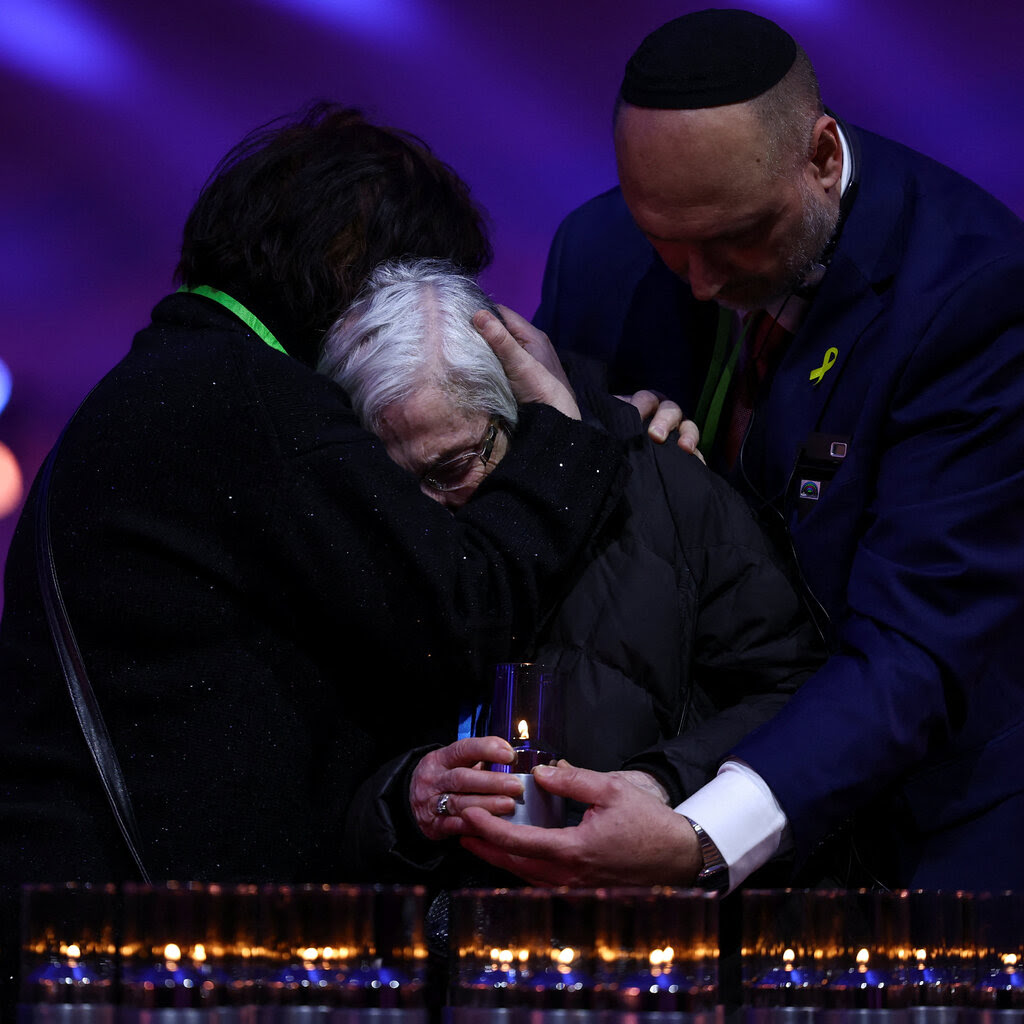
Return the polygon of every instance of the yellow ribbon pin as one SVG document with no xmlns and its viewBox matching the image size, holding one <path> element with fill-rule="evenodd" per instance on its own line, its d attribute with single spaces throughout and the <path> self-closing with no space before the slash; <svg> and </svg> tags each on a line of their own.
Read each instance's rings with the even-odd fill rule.
<svg viewBox="0 0 1024 1024">
<path fill-rule="evenodd" d="M 821 366 L 816 368 L 809 373 L 809 380 L 815 385 L 819 384 L 827 371 L 834 365 L 838 356 L 838 349 L 834 347 L 830 347 L 826 352 Z"/>
</svg>

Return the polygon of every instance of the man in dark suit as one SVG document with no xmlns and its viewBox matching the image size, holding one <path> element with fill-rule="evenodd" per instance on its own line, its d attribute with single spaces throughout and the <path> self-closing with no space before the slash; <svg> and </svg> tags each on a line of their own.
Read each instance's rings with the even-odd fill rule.
<svg viewBox="0 0 1024 1024">
<path fill-rule="evenodd" d="M 707 880 L 734 887 L 755 867 L 787 847 L 802 865 L 829 836 L 849 827 L 853 848 L 838 877 L 843 883 L 984 889 L 1024 886 L 1024 786 L 1018 749 L 1024 737 L 1024 680 L 1018 668 L 1017 639 L 1024 624 L 1024 382 L 1024 225 L 983 190 L 918 153 L 839 121 L 822 107 L 813 68 L 793 39 L 771 22 L 744 11 L 704 11 L 678 18 L 649 35 L 627 67 L 616 115 L 615 141 L 621 187 L 597 197 L 566 218 L 552 247 L 537 321 L 564 353 L 579 352 L 608 363 L 611 387 L 628 389 L 635 380 L 668 393 L 696 415 L 707 459 L 732 478 L 795 558 L 834 656 L 775 719 L 736 746 L 718 779 L 676 809 L 697 824 Z M 470 817 L 486 842 L 470 841 L 474 850 L 537 881 L 578 882 L 652 878 L 688 882 L 694 842 L 658 810 L 599 776 L 564 768 L 548 771 L 545 785 L 591 800 L 596 812 L 579 830 L 542 834 Z M 672 829 L 674 850 L 658 844 L 622 843 L 659 822 Z"/>
</svg>

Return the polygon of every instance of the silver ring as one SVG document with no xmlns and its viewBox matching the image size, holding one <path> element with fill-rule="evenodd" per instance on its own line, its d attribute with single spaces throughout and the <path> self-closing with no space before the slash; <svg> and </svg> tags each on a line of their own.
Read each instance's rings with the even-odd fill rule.
<svg viewBox="0 0 1024 1024">
<path fill-rule="evenodd" d="M 436 804 L 435 813 L 438 816 L 447 816 L 451 814 L 448 806 L 451 794 L 446 792 L 440 795 Z"/>
</svg>

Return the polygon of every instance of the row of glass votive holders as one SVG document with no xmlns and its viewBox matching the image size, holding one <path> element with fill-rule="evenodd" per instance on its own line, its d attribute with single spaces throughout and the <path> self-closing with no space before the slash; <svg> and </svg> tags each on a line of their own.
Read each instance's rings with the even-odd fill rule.
<svg viewBox="0 0 1024 1024">
<path fill-rule="evenodd" d="M 20 1024 L 157 1024 L 161 1018 L 237 1024 L 283 1024 L 330 1016 L 331 1024 L 365 1020 L 426 1021 L 425 982 L 427 951 L 424 937 L 425 893 L 421 887 L 297 886 L 233 886 L 197 883 L 152 885 L 126 884 L 122 886 L 77 884 L 28 886 L 23 890 Z"/>
<path fill-rule="evenodd" d="M 748 1024 L 835 1024 L 875 1020 L 918 1024 L 996 1024 L 1024 1024 L 1024 893 L 973 894 L 960 892 L 837 890 L 753 890 L 743 893 L 743 1000 Z"/>
<path fill-rule="evenodd" d="M 129 1024 L 157 1024 L 160 1016 L 201 1019 L 207 1013 L 229 1024 L 289 1024 L 330 1015 L 332 1024 L 366 1020 L 422 1021 L 429 1017 L 427 988 L 424 891 L 415 887 L 293 886 L 230 886 L 169 883 L 161 886 L 35 886 L 25 889 L 21 1003 L 25 1019 L 36 1024 L 108 1024 L 116 1018 Z M 743 893 L 743 1000 L 749 1024 L 839 1024 L 874 1019 L 911 1024 L 1024 1024 L 1024 894 L 774 890 Z M 457 891 L 451 899 L 448 1013 L 454 1024 L 509 1020 L 653 1021 L 667 1013 L 673 1021 L 714 1019 L 719 1013 L 717 901 L 704 892 L 664 889 L 552 890 L 489 890 Z"/>
<path fill-rule="evenodd" d="M 612 1022 L 666 1021 L 712 1024 L 720 1014 L 718 995 L 718 906 L 716 897 L 699 890 L 609 888 L 605 890 L 462 890 L 452 894 L 450 925 L 451 954 L 447 1019 L 451 1024 L 490 1024 L 494 1022 Z"/>
</svg>

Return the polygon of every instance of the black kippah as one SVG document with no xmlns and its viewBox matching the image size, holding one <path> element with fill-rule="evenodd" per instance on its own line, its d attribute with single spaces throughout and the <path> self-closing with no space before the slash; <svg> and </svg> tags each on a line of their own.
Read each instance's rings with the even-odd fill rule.
<svg viewBox="0 0 1024 1024">
<path fill-rule="evenodd" d="M 773 22 L 748 11 L 729 9 L 710 9 L 685 15 L 668 22 L 647 36 L 627 64 L 621 90 L 622 100 L 635 106 L 660 109 L 694 109 L 726 105 L 750 100 L 777 84 L 793 65 L 797 50 L 794 39 Z"/>
</svg>

